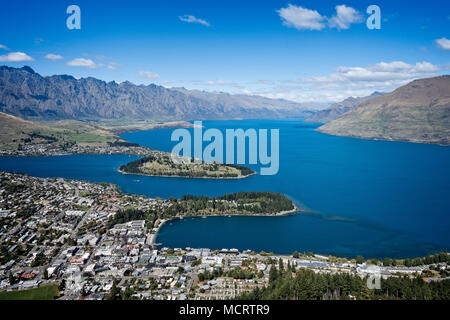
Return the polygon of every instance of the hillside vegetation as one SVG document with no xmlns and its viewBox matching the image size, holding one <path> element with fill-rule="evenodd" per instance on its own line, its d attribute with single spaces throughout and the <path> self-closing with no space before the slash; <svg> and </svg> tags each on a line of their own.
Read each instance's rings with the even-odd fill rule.
<svg viewBox="0 0 450 320">
<path fill-rule="evenodd" d="M 43 77 L 29 67 L 15 68 L 0 65 L 0 112 L 11 114 L 25 119 L 54 120 L 70 119 L 75 120 L 120 119 L 146 120 L 150 119 L 155 121 L 241 119 L 293 117 L 309 116 L 312 112 L 302 104 L 280 99 L 271 99 L 259 96 L 241 95 L 233 95 L 225 93 L 211 93 L 180 88 L 171 89 L 153 84 L 147 85 L 136 85 L 127 81 L 120 83 L 102 81 L 93 77 L 77 79 L 69 75 L 58 75 Z"/>
<path fill-rule="evenodd" d="M 369 96 L 365 97 L 350 97 L 340 102 L 336 103 L 325 109 L 317 112 L 311 116 L 304 120 L 306 122 L 321 123 L 327 123 L 333 120 L 338 118 L 349 111 L 355 108 L 362 103 L 371 99 L 384 95 L 384 93 L 375 92 Z"/>
<path fill-rule="evenodd" d="M 106 146 L 110 143 L 124 140 L 120 138 L 110 131 L 79 121 L 67 120 L 50 123 L 40 123 L 24 120 L 4 113 L 0 113 L 0 149 L 17 149 L 19 145 L 34 144 L 51 144 L 61 146 L 69 146 L 74 144 L 92 146 Z"/>
<path fill-rule="evenodd" d="M 124 173 L 135 174 L 139 174 L 153 176 L 183 177 L 190 178 L 243 178 L 248 176 L 254 174 L 254 171 L 246 167 L 230 164 L 208 163 L 202 162 L 196 163 L 188 159 L 184 159 L 180 157 L 180 163 L 175 163 L 172 159 L 171 155 L 167 153 L 160 153 L 158 154 L 153 154 L 121 166 L 119 170 Z"/>
<path fill-rule="evenodd" d="M 303 269 L 295 272 L 289 264 L 285 269 L 281 260 L 279 266 L 273 265 L 270 271 L 270 280 L 269 285 L 261 289 L 258 288 L 251 292 L 242 294 L 238 299 L 247 300 L 349 300 L 353 299 L 362 300 L 394 300 L 398 299 L 403 300 L 446 300 L 450 299 L 450 280 L 446 280 L 439 282 L 425 282 L 421 277 L 411 278 L 406 276 L 397 278 L 392 276 L 387 279 L 381 279 L 381 289 L 369 290 L 367 286 L 368 277 L 364 278 L 354 275 L 340 273 L 330 274 L 315 273 L 311 270 Z"/>
<path fill-rule="evenodd" d="M 450 75 L 414 81 L 382 97 L 375 98 L 363 103 L 351 111 L 319 128 L 318 131 L 329 134 L 340 136 L 345 136 L 369 139 L 391 140 L 450 145 Z"/>
<path fill-rule="evenodd" d="M 161 210 L 142 210 L 131 208 L 120 211 L 108 221 L 107 229 L 115 225 L 135 220 L 145 220 L 148 228 L 156 227 L 161 219 L 171 219 L 177 217 L 186 217 L 222 215 L 276 215 L 282 213 L 293 212 L 296 208 L 292 201 L 285 196 L 281 194 L 273 192 L 239 192 L 218 197 L 196 196 L 184 196 L 180 199 L 172 198 L 170 200 L 171 205 L 166 207 Z"/>
</svg>

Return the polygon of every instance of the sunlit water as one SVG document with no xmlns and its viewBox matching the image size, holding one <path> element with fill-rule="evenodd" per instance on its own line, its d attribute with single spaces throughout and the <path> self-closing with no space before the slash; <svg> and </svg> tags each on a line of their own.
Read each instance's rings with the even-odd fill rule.
<svg viewBox="0 0 450 320">
<path fill-rule="evenodd" d="M 230 248 L 261 250 L 285 253 L 296 251 L 305 251 L 342 256 L 354 256 L 359 254 L 369 257 L 408 257 L 419 256 L 450 247 L 449 231 L 450 223 L 450 147 L 396 142 L 372 141 L 330 136 L 315 131 L 316 125 L 303 123 L 299 120 L 279 120 L 211 121 L 203 123 L 206 128 L 280 128 L 280 172 L 274 176 L 255 175 L 246 179 L 232 180 L 214 180 L 152 177 L 125 175 L 116 172 L 119 166 L 138 157 L 123 155 L 81 155 L 39 158 L 33 157 L 18 158 L 10 157 L 0 158 L 0 170 L 20 172 L 41 177 L 59 177 L 115 183 L 125 192 L 168 198 L 189 194 L 214 196 L 237 191 L 275 191 L 285 194 L 309 212 L 285 217 L 220 217 L 183 219 L 167 223 L 158 234 L 157 242 L 169 247 L 208 247 L 213 249 Z M 176 143 L 170 141 L 171 129 L 123 134 L 127 140 L 161 150 L 170 151 Z M 258 166 L 250 166 L 258 171 Z"/>
</svg>

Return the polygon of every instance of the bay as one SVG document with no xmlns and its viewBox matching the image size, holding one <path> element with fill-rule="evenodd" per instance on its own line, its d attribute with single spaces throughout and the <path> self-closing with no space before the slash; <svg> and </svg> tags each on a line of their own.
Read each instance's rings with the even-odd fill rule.
<svg viewBox="0 0 450 320">
<path fill-rule="evenodd" d="M 284 253 L 311 251 L 317 253 L 345 256 L 363 255 L 367 257 L 414 257 L 449 248 L 450 210 L 450 148 L 441 146 L 398 142 L 373 141 L 331 136 L 314 131 L 319 124 L 305 124 L 298 119 L 275 120 L 209 121 L 202 123 L 207 128 L 216 128 L 221 130 L 237 128 L 280 128 L 280 172 L 274 176 L 255 175 L 246 179 L 232 180 L 212 180 L 152 177 L 125 175 L 116 172 L 119 166 L 137 157 L 126 155 L 80 155 L 53 157 L 0 158 L 0 170 L 27 173 L 34 176 L 47 177 L 60 177 L 94 181 L 115 183 L 125 192 L 168 198 L 172 196 L 179 197 L 186 194 L 215 196 L 238 191 L 275 191 L 287 195 L 306 212 L 284 217 L 226 217 L 194 218 L 172 221 L 164 225 L 158 234 L 157 241 L 168 247 L 208 247 L 212 249 L 230 248 L 260 250 Z M 171 129 L 128 133 L 123 135 L 126 140 L 169 152 L 176 143 L 170 141 Z M 258 171 L 259 166 L 249 166 Z"/>
</svg>

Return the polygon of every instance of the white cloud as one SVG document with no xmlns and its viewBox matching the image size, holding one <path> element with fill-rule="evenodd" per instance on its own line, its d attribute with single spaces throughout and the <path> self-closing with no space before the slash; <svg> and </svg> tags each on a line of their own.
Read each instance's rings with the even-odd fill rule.
<svg viewBox="0 0 450 320">
<path fill-rule="evenodd" d="M 0 44 L 0 49 L 7 50 L 9 51 L 10 50 L 7 46 Z"/>
<path fill-rule="evenodd" d="M 191 15 L 183 15 L 185 16 L 180 16 L 179 19 L 184 22 L 190 23 L 194 23 L 201 24 L 208 27 L 210 26 L 210 23 L 202 19 L 196 18 L 195 16 Z"/>
<path fill-rule="evenodd" d="M 34 61 L 34 59 L 22 52 L 12 52 L 8 54 L 0 56 L 0 62 L 19 62 L 30 61 Z"/>
<path fill-rule="evenodd" d="M 351 24 L 359 23 L 363 22 L 363 15 L 353 8 L 345 5 L 340 5 L 336 6 L 336 13 L 333 17 L 329 18 L 320 14 L 318 11 L 289 4 L 288 6 L 277 11 L 283 21 L 283 25 L 295 28 L 300 31 L 305 30 L 321 30 L 327 27 L 326 21 L 328 20 L 328 28 L 336 28 L 340 30 L 349 29 Z"/>
<path fill-rule="evenodd" d="M 45 57 L 46 59 L 54 61 L 59 60 L 63 60 L 63 57 L 61 55 L 53 54 L 47 54 Z"/>
<path fill-rule="evenodd" d="M 345 5 L 337 5 L 336 8 L 336 15 L 329 19 L 329 24 L 330 28 L 336 28 L 340 30 L 345 29 L 349 29 L 351 24 L 359 23 L 363 22 L 363 17 L 361 13 L 354 9 Z"/>
<path fill-rule="evenodd" d="M 117 69 L 120 65 L 119 64 L 114 62 L 111 62 L 105 67 L 109 70 L 113 71 Z"/>
<path fill-rule="evenodd" d="M 116 70 L 121 66 L 120 64 L 113 61 L 109 57 L 102 55 L 93 55 L 85 53 L 83 53 L 83 58 L 75 59 L 74 65 L 79 66 L 89 66 L 86 64 L 93 65 L 89 68 L 105 68 L 111 71 L 115 71 Z"/>
<path fill-rule="evenodd" d="M 320 82 L 326 81 L 363 82 L 368 82 L 366 83 L 389 81 L 407 80 L 434 75 L 439 69 L 439 67 L 427 62 L 422 62 L 411 65 L 401 61 L 395 61 L 390 63 L 382 62 L 378 63 L 372 66 L 364 67 L 339 67 L 336 73 L 331 75 L 328 77 L 320 77 L 314 78 Z"/>
<path fill-rule="evenodd" d="M 98 66 L 94 61 L 90 59 L 81 58 L 77 58 L 72 60 L 67 63 L 68 66 L 77 67 L 87 67 L 93 69 L 97 68 Z"/>
<path fill-rule="evenodd" d="M 325 76 L 305 77 L 294 80 L 288 80 L 282 81 L 253 90 L 254 94 L 262 95 L 271 98 L 280 98 L 300 102 L 334 102 L 341 101 L 351 96 L 367 96 L 375 91 L 390 92 L 416 79 L 437 76 L 439 71 L 445 70 L 445 66 L 440 66 L 434 65 L 428 62 L 420 62 L 413 64 L 409 64 L 402 61 L 395 61 L 391 62 L 380 62 L 373 65 L 360 67 L 360 66 L 353 67 L 343 66 L 337 68 L 335 72 Z"/>
<path fill-rule="evenodd" d="M 317 11 L 304 8 L 300 6 L 289 4 L 288 7 L 277 10 L 278 14 L 279 14 L 283 21 L 283 25 L 290 27 L 296 28 L 298 30 L 321 30 L 325 28 L 325 22 L 324 24 L 325 17 L 319 14 Z"/>
<path fill-rule="evenodd" d="M 450 50 L 450 40 L 446 38 L 443 38 L 439 39 L 435 40 L 435 41 L 441 49 L 446 50 Z"/>
<path fill-rule="evenodd" d="M 212 81 L 206 81 L 204 84 L 208 86 L 216 86 L 227 87 L 231 87 L 241 89 L 245 88 L 244 87 L 234 82 L 221 80 L 219 79 L 220 80 Z"/>
<path fill-rule="evenodd" d="M 307 103 L 311 106 L 319 105 L 323 106 L 346 99 L 351 96 L 358 97 L 368 96 L 375 91 L 390 92 L 414 80 L 436 76 L 449 69 L 450 64 L 443 66 L 435 65 L 427 61 L 410 64 L 403 61 L 396 61 L 386 62 L 382 61 L 369 66 L 340 66 L 333 72 L 320 76 L 314 76 L 283 80 L 261 80 L 242 83 L 223 80 L 206 81 L 202 80 L 191 80 L 189 85 L 194 85 L 196 89 L 205 90 L 219 90 L 218 87 L 226 87 L 228 92 L 236 94 L 247 94 L 264 96 L 270 98 L 291 100 L 301 103 Z"/>
<path fill-rule="evenodd" d="M 139 75 L 142 79 L 151 81 L 156 79 L 160 78 L 160 75 L 152 72 L 150 71 L 139 71 Z"/>
</svg>

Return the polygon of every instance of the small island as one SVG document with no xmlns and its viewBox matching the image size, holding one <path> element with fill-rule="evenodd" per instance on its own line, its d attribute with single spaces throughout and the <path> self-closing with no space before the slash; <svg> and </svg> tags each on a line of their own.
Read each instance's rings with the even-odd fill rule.
<svg viewBox="0 0 450 320">
<path fill-rule="evenodd" d="M 152 176 L 195 178 L 224 179 L 235 179 L 246 178 L 256 173 L 247 167 L 231 164 L 212 163 L 191 161 L 191 159 L 182 159 L 182 161 L 175 162 L 173 161 L 170 153 L 154 152 L 153 153 L 142 158 L 121 166 L 118 171 L 125 174 L 132 174 Z"/>
</svg>

